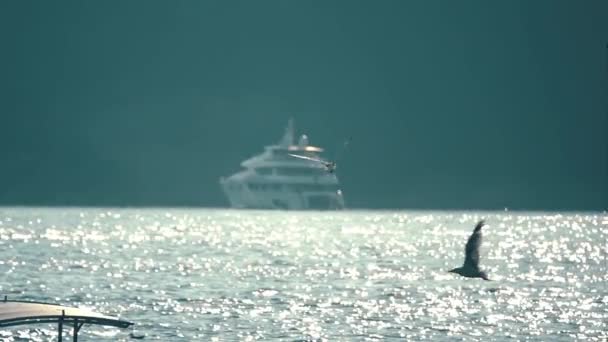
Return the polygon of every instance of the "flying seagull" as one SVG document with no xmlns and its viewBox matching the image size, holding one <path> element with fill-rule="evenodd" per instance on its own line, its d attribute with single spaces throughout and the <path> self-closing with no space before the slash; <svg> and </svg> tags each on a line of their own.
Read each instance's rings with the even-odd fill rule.
<svg viewBox="0 0 608 342">
<path fill-rule="evenodd" d="M 333 173 L 335 171 L 336 167 L 336 163 L 334 162 L 330 162 L 315 158 L 306 156 L 299 155 L 288 153 L 290 156 L 298 158 L 316 162 L 321 163 L 329 173 Z"/>
<path fill-rule="evenodd" d="M 477 224 L 472 234 L 468 240 L 465 249 L 465 258 L 463 266 L 451 270 L 448 272 L 456 273 L 464 277 L 481 278 L 485 280 L 489 280 L 487 274 L 479 268 L 479 256 L 480 258 L 479 250 L 482 240 L 482 236 L 481 229 L 485 224 L 484 220 L 480 220 Z"/>
</svg>

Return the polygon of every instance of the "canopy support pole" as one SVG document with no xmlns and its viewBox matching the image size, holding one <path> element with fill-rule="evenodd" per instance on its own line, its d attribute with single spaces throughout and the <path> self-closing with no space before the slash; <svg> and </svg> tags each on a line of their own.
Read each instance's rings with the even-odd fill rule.
<svg viewBox="0 0 608 342">
<path fill-rule="evenodd" d="M 78 319 L 76 319 L 74 320 L 73 333 L 73 342 L 77 342 L 78 340 L 78 333 L 80 329 L 84 324 L 84 322 L 80 323 L 79 324 Z"/>
<path fill-rule="evenodd" d="M 58 342 L 62 342 L 62 338 L 63 322 L 65 314 L 65 310 L 62 310 L 62 316 L 59 318 L 58 323 Z"/>
</svg>

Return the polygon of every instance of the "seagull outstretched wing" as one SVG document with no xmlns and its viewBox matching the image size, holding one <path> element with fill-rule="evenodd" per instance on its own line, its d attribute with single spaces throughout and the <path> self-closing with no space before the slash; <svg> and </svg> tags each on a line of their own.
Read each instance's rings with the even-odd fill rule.
<svg viewBox="0 0 608 342">
<path fill-rule="evenodd" d="M 480 256 L 479 249 L 481 245 L 482 241 L 482 236 L 481 229 L 485 223 L 482 219 L 477 224 L 472 234 L 469 238 L 466 245 L 465 250 L 465 259 L 463 267 L 467 268 L 471 268 L 477 270 L 479 269 L 479 260 Z"/>
</svg>

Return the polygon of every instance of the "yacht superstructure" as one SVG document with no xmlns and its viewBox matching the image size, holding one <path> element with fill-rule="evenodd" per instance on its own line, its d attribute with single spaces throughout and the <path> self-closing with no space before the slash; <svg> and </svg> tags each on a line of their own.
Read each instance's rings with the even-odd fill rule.
<svg viewBox="0 0 608 342">
<path fill-rule="evenodd" d="M 306 210 L 330 210 L 343 209 L 345 205 L 343 197 L 336 174 L 328 172 L 322 163 L 291 156 L 288 154 L 295 154 L 323 160 L 321 156 L 322 148 L 310 145 L 306 135 L 301 135 L 295 145 L 293 120 L 289 120 L 283 136 L 278 144 L 266 146 L 263 152 L 240 163 L 244 170 L 225 178 L 220 178 L 220 184 L 230 203 L 233 208 L 272 209 Z"/>
</svg>

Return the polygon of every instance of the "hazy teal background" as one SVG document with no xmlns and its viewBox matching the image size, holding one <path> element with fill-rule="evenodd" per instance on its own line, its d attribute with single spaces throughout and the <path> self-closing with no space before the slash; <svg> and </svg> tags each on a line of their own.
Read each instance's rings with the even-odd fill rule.
<svg viewBox="0 0 608 342">
<path fill-rule="evenodd" d="M 581 209 L 604 210 L 608 207 L 607 67 L 608 1 L 374 1 L 1 1 L 0 6 L 0 204 L 133 205 L 226 205 L 216 180 L 237 170 L 240 162 L 278 139 L 288 117 L 293 116 L 298 127 L 310 134 L 312 143 L 327 146 L 331 155 L 345 138 L 352 138 L 351 148 L 339 163 L 347 203 L 352 207 Z"/>
<path fill-rule="evenodd" d="M 174 341 L 423 341 L 566 341 L 579 340 L 604 342 L 608 333 L 608 263 L 608 215 L 582 212 L 532 213 L 453 211 L 373 211 L 301 212 L 214 210 L 79 208 L 0 208 L 0 293 L 12 299 L 47 301 L 91 309 L 135 321 L 135 333 L 147 335 L 145 340 Z M 460 277 L 446 271 L 463 263 L 465 242 L 479 218 L 486 218 L 480 263 L 493 281 Z M 23 337 L 15 340 L 48 341 L 57 328 L 41 325 L 0 329 L 0 338 Z M 80 336 L 87 341 L 131 341 L 129 331 L 84 325 Z"/>
</svg>

